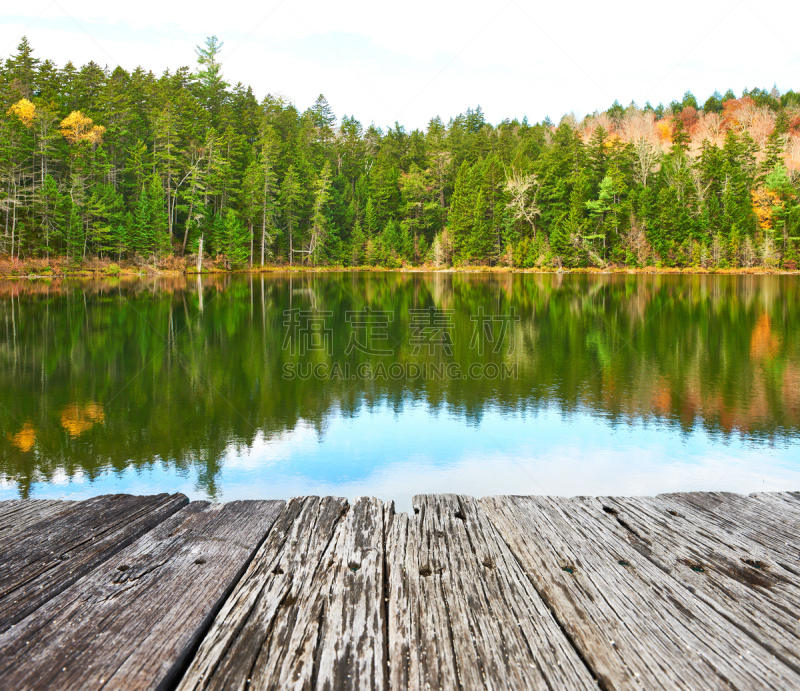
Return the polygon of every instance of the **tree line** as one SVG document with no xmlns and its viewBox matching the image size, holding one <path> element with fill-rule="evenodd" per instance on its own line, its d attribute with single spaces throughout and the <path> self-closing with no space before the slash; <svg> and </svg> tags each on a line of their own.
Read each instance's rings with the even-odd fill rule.
<svg viewBox="0 0 800 691">
<path fill-rule="evenodd" d="M 433 117 L 424 130 L 364 125 L 351 115 L 337 119 L 323 95 L 303 113 L 284 97 L 269 94 L 260 101 L 247 85 L 226 83 L 219 60 L 222 44 L 213 36 L 197 49 L 197 65 L 155 75 L 143 69 L 103 68 L 92 61 L 80 68 L 38 59 L 26 38 L 0 68 L 0 253 L 12 259 L 57 258 L 78 264 L 90 258 L 158 265 L 173 257 L 200 264 L 205 257 L 232 268 L 270 264 L 359 266 L 494 265 L 519 267 L 795 267 L 800 243 L 800 92 L 759 89 L 714 94 L 701 106 L 690 92 L 667 106 L 614 105 L 579 121 L 571 115 L 530 125 L 527 119 L 487 123 L 479 106 L 449 120 Z"/>
</svg>

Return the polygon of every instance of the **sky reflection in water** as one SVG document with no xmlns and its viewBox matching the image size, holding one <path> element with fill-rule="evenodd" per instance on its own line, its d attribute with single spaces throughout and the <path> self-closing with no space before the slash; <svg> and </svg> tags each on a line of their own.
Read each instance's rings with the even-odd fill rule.
<svg viewBox="0 0 800 691">
<path fill-rule="evenodd" d="M 334 274 L 296 277 L 283 275 L 205 279 L 199 289 L 195 278 L 107 283 L 0 284 L 0 414 L 3 422 L 0 499 L 22 496 L 80 498 L 108 492 L 182 491 L 193 498 L 231 499 L 289 497 L 303 494 L 376 495 L 408 511 L 412 495 L 427 492 L 488 494 L 631 495 L 694 490 L 754 491 L 800 489 L 800 323 L 796 308 L 800 284 L 795 277 L 601 276 L 480 276 L 413 274 Z M 376 364 L 380 362 L 458 363 L 464 372 L 471 362 L 517 365 L 517 377 L 502 381 L 284 380 L 286 364 Z M 331 311 L 332 352 L 290 353 L 285 343 L 284 309 Z M 352 326 L 344 316 L 367 305 L 396 315 L 388 330 L 391 359 L 346 350 Z M 408 310 L 430 307 L 453 310 L 453 354 L 413 352 Z M 522 318 L 499 353 L 469 349 L 477 313 L 507 314 L 513 306 Z"/>
</svg>

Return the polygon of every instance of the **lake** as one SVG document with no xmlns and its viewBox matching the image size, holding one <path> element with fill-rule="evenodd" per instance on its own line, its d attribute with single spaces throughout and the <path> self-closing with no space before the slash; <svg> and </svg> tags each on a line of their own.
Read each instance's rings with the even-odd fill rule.
<svg viewBox="0 0 800 691">
<path fill-rule="evenodd" d="M 399 510 L 409 510 L 411 495 L 422 493 L 589 495 L 640 495 L 693 490 L 800 490 L 800 279 L 796 276 L 396 273 L 342 272 L 0 282 L 0 498 L 81 498 L 104 493 L 183 492 L 193 499 L 283 498 L 308 494 L 394 498 Z"/>
</svg>

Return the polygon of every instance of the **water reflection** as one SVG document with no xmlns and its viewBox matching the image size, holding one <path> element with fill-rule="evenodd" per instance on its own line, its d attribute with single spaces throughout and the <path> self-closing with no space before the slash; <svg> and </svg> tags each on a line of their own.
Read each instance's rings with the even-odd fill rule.
<svg viewBox="0 0 800 691">
<path fill-rule="evenodd" d="M 741 479 L 743 492 L 759 473 L 775 483 L 793 482 L 800 416 L 800 280 L 784 276 L 685 276 L 343 273 L 331 274 L 151 278 L 86 281 L 0 281 L 0 456 L 1 496 L 37 494 L 71 483 L 81 491 L 157 491 L 178 487 L 198 497 L 281 496 L 280 492 L 372 493 L 389 498 L 410 491 L 621 493 L 624 485 L 648 493 L 676 488 L 675 476 L 725 480 L 725 476 L 696 469 L 719 463 L 739 464 L 727 477 Z M 321 322 L 330 343 L 304 353 L 287 346 L 287 310 L 326 317 Z M 391 349 L 391 357 L 352 347 L 354 315 L 367 309 L 391 314 L 378 350 Z M 414 310 L 449 310 L 450 349 L 415 344 Z M 507 371 L 514 376 L 398 378 L 334 376 L 391 365 L 466 373 L 476 364 L 481 372 Z M 476 328 L 503 340 L 502 347 L 475 348 Z M 508 331 L 480 316 L 519 315 Z M 286 378 L 286 372 L 318 372 L 317 376 Z"/>
</svg>

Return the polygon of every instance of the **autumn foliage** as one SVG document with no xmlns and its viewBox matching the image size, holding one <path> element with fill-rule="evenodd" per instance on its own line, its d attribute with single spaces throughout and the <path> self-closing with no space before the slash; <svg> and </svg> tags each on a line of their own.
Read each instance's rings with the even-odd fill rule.
<svg viewBox="0 0 800 691">
<path fill-rule="evenodd" d="M 773 219 L 774 209 L 781 204 L 780 196 L 774 191 L 761 187 L 752 191 L 751 194 L 753 205 L 753 209 L 757 218 L 759 227 L 763 230 L 771 230 L 773 226 Z"/>
<path fill-rule="evenodd" d="M 32 126 L 36 110 L 35 105 L 27 99 L 23 98 L 16 102 L 8 110 L 6 114 L 16 116 L 27 128 Z"/>
<path fill-rule="evenodd" d="M 73 111 L 65 118 L 60 122 L 60 133 L 72 144 L 76 144 L 85 141 L 95 145 L 102 141 L 102 137 L 106 130 L 105 126 L 99 125 L 93 125 L 92 119 L 84 115 L 79 111 Z"/>
<path fill-rule="evenodd" d="M 7 434 L 7 439 L 17 448 L 24 453 L 26 453 L 32 449 L 35 443 L 36 436 L 36 432 L 31 421 L 27 421 L 19 431 L 14 434 L 10 433 Z"/>
<path fill-rule="evenodd" d="M 101 405 L 93 402 L 89 402 L 83 405 L 74 403 L 66 406 L 62 409 L 61 416 L 61 423 L 63 428 L 68 432 L 71 437 L 77 437 L 92 427 L 96 424 L 103 423 L 105 419 L 105 414 Z"/>
</svg>

